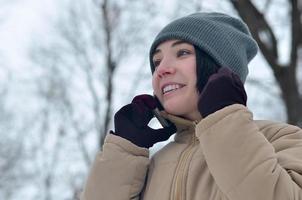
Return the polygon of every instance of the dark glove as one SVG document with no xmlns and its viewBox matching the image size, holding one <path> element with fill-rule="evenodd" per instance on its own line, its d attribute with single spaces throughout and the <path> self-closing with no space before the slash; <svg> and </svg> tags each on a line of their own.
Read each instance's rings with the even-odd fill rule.
<svg viewBox="0 0 302 200">
<path fill-rule="evenodd" d="M 243 84 L 238 75 L 233 72 L 229 69 L 225 67 L 221 67 L 216 74 L 211 75 L 207 83 L 199 96 L 198 109 L 202 116 L 204 118 L 213 113 L 227 106 L 235 104 L 241 104 L 246 106 L 247 96 Z"/>
<path fill-rule="evenodd" d="M 176 127 L 173 125 L 167 128 L 155 129 L 149 128 L 148 124 L 154 116 L 152 110 L 157 107 L 157 103 L 152 95 L 139 95 L 133 99 L 131 104 L 126 105 L 119 110 L 114 116 L 115 132 L 111 132 L 111 133 L 119 136 L 130 141 L 138 146 L 147 148 L 152 147 L 155 143 L 166 140 L 176 131 Z"/>
</svg>

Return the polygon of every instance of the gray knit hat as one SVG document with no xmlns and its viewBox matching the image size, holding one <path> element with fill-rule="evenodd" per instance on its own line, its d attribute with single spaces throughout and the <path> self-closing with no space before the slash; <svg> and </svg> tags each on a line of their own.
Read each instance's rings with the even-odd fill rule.
<svg viewBox="0 0 302 200">
<path fill-rule="evenodd" d="M 156 37 L 151 47 L 149 56 L 152 74 L 154 71 L 154 65 L 152 59 L 153 54 L 159 44 L 170 39 L 177 39 L 186 41 L 198 47 L 210 56 L 221 66 L 228 67 L 238 74 L 243 82 L 245 82 L 248 72 L 248 63 L 256 54 L 258 50 L 258 45 L 252 37 L 246 24 L 242 20 L 220 13 L 213 12 L 215 13 L 195 13 L 178 19 L 172 22 L 163 28 Z"/>
</svg>

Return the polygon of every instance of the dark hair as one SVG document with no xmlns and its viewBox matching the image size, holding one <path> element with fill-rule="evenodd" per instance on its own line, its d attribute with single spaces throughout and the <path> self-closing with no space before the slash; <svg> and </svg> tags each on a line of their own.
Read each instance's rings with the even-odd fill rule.
<svg viewBox="0 0 302 200">
<path fill-rule="evenodd" d="M 194 44 L 196 59 L 196 66 L 197 82 L 197 86 L 196 84 L 199 93 L 201 93 L 209 78 L 212 74 L 217 73 L 217 72 L 220 67 L 213 59 L 213 58 L 196 46 Z"/>
</svg>

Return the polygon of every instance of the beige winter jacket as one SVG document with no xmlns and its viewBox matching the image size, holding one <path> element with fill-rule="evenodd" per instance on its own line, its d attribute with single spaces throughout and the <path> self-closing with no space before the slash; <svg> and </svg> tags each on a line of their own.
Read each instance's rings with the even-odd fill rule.
<svg viewBox="0 0 302 200">
<path fill-rule="evenodd" d="M 177 125 L 178 131 L 175 137 L 175 141 L 171 142 L 149 159 L 147 149 L 138 147 L 126 140 L 114 135 L 108 135 L 102 152 L 98 154 L 92 168 L 82 195 L 82 200 L 182 200 L 302 200 L 302 129 L 286 124 L 267 121 L 254 121 L 251 113 L 246 107 L 239 105 L 232 105 L 216 112 L 201 120 L 197 125 L 193 122 L 169 115 L 166 116 Z"/>
</svg>

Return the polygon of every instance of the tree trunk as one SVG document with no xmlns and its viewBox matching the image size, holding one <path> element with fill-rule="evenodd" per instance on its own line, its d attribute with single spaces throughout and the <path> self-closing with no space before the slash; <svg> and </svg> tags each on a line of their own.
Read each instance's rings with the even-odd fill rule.
<svg viewBox="0 0 302 200">
<path fill-rule="evenodd" d="M 297 71 L 298 55 L 298 50 L 302 41 L 301 11 L 298 7 L 297 0 L 290 0 L 289 2 L 291 6 L 290 16 L 291 24 L 291 52 L 289 64 L 281 66 L 278 62 L 278 41 L 272 29 L 262 13 L 256 8 L 250 0 L 230 0 L 231 3 L 237 11 L 241 18 L 246 22 L 250 29 L 253 36 L 257 42 L 264 57 L 273 71 L 282 93 L 282 98 L 286 107 L 287 117 L 287 121 L 288 123 L 302 127 L 302 99 L 298 89 Z M 269 41 L 262 39 L 260 34 L 264 34 L 268 35 Z"/>
<path fill-rule="evenodd" d="M 111 45 L 112 27 L 109 15 L 108 2 L 107 0 L 104 0 L 102 6 L 101 4 L 101 8 L 103 19 L 105 35 L 106 52 L 106 60 L 107 76 L 108 74 L 106 85 L 106 99 L 107 103 L 106 107 L 104 124 L 103 128 L 104 129 L 99 131 L 101 131 L 100 136 L 99 147 L 102 148 L 108 130 L 111 117 L 112 98 L 113 90 L 113 77 L 116 67 L 116 65 L 112 57 L 113 52 L 112 51 Z"/>
<path fill-rule="evenodd" d="M 278 82 L 282 92 L 282 97 L 286 107 L 287 111 L 287 119 L 288 123 L 296 125 L 302 127 L 302 100 L 300 95 L 299 97 L 299 94 L 297 82 L 296 77 L 296 73 L 290 71 L 294 68 L 292 67 L 287 67 L 279 71 L 277 75 L 276 73 L 275 76 Z"/>
</svg>

